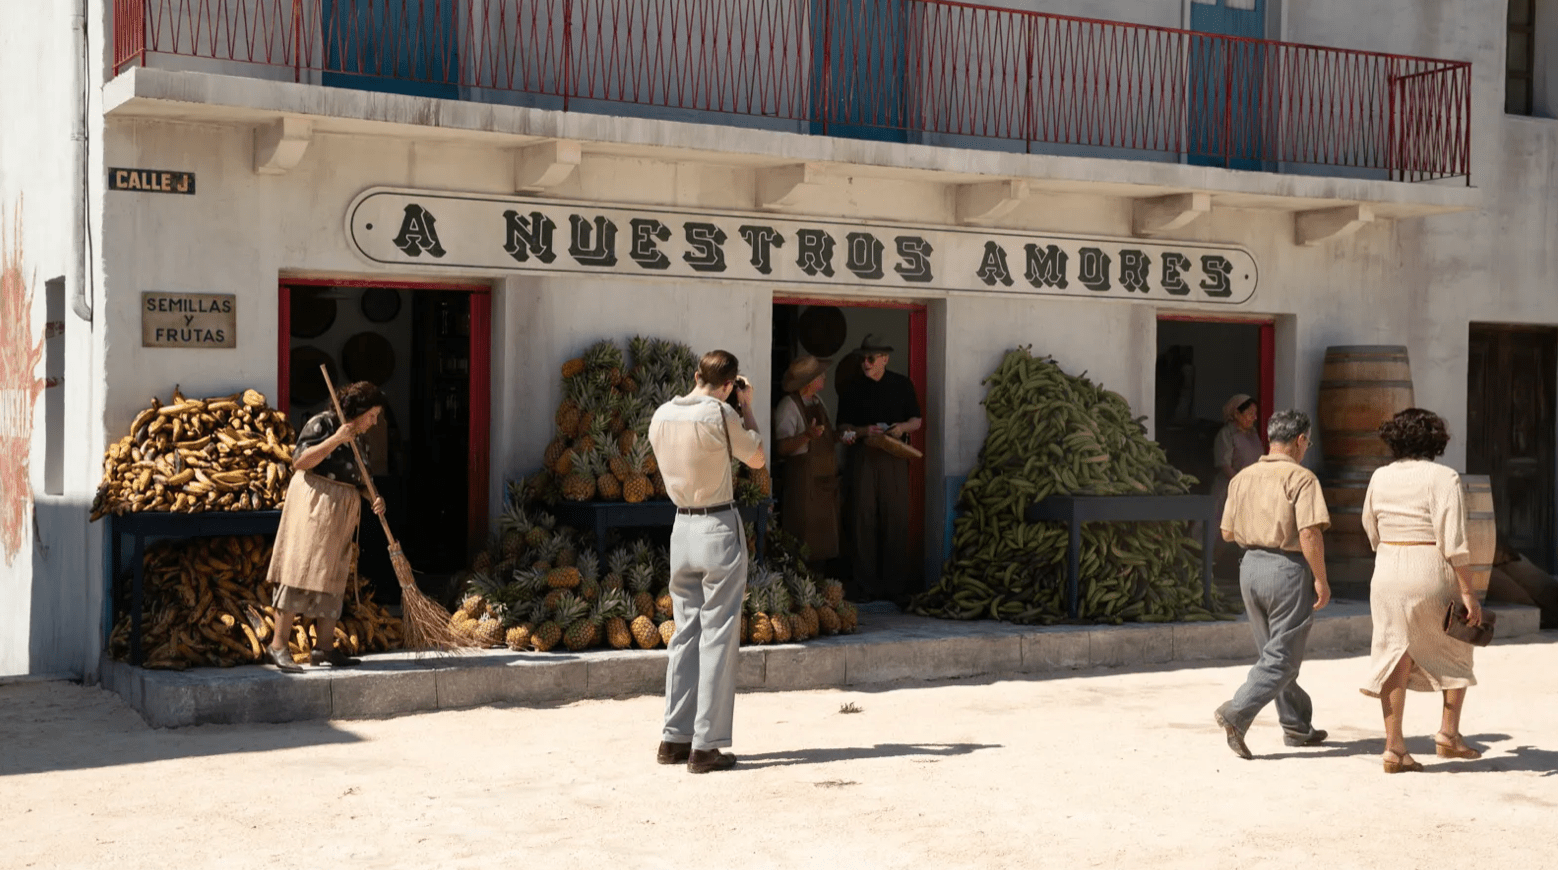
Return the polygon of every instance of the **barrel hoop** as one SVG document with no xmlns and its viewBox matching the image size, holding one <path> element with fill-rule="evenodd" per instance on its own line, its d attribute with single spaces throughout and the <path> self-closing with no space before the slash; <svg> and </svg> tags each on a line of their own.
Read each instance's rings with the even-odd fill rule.
<svg viewBox="0 0 1558 870">
<path fill-rule="evenodd" d="M 1320 384 L 1320 389 L 1338 389 L 1360 387 L 1382 387 L 1411 389 L 1413 385 L 1412 380 L 1352 380 L 1323 380 Z"/>
<path fill-rule="evenodd" d="M 1409 354 L 1407 347 L 1403 346 L 1332 346 L 1327 348 L 1326 356 L 1340 355 L 1355 356 L 1394 356 L 1405 357 Z"/>
</svg>

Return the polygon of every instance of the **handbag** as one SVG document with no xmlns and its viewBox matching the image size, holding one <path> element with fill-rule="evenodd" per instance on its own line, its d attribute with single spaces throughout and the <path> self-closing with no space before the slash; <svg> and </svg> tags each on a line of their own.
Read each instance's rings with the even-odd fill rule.
<svg viewBox="0 0 1558 870">
<path fill-rule="evenodd" d="M 1496 614 L 1484 609 L 1482 616 L 1482 622 L 1476 625 L 1470 624 L 1468 620 L 1469 610 L 1459 602 L 1448 605 L 1443 624 L 1445 633 L 1455 639 L 1476 646 L 1486 646 L 1493 639 L 1495 631 Z"/>
</svg>

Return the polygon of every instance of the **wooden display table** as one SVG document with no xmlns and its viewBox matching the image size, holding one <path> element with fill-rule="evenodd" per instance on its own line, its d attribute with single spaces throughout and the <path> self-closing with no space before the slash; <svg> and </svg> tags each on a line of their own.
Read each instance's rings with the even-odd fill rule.
<svg viewBox="0 0 1558 870">
<path fill-rule="evenodd" d="M 140 666 L 143 658 L 141 635 L 143 616 L 143 586 L 145 543 L 148 538 L 164 538 L 185 539 L 199 537 L 261 535 L 274 535 L 278 529 L 281 512 L 277 510 L 239 512 L 213 511 L 198 513 L 142 512 L 106 516 L 112 582 L 116 585 L 125 573 L 121 565 L 123 537 L 132 537 L 131 562 L 127 569 L 132 581 L 130 593 L 130 664 Z M 115 598 L 115 589 L 110 588 L 110 600 Z"/>
<path fill-rule="evenodd" d="M 622 502 L 564 502 L 548 505 L 545 509 L 563 524 L 593 532 L 596 550 L 604 560 L 606 554 L 605 549 L 608 532 L 611 528 L 626 527 L 669 527 L 675 522 L 676 508 L 671 501 L 659 500 L 633 504 Z M 756 557 L 760 562 L 765 555 L 766 532 L 772 499 L 767 499 L 755 505 L 738 505 L 737 509 L 743 520 L 754 523 Z"/>
<path fill-rule="evenodd" d="M 1062 495 L 1049 497 L 1028 507 L 1025 517 L 1028 522 L 1055 521 L 1068 523 L 1070 533 L 1067 556 L 1067 595 L 1069 617 L 1078 618 L 1081 527 L 1083 522 L 1170 521 L 1200 520 L 1202 525 L 1204 605 L 1212 610 L 1212 587 L 1215 499 L 1207 495 L 1149 496 L 1088 496 Z"/>
</svg>

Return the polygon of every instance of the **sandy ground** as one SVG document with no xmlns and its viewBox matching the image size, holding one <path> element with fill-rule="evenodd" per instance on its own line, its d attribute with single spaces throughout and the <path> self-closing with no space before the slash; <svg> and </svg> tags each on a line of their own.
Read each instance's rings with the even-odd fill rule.
<svg viewBox="0 0 1558 870">
<path fill-rule="evenodd" d="M 653 763 L 661 701 L 647 697 L 542 707 L 487 708 L 368 721 L 151 730 L 113 695 L 63 682 L 0 685 L 0 867 L 374 867 L 461 868 L 1028 867 L 1344 868 L 1545 867 L 1558 851 L 1558 633 L 1531 642 L 1496 645 L 1478 654 L 1479 687 L 1470 692 L 1465 731 L 1490 751 L 1481 761 L 1439 761 L 1429 738 L 1439 722 L 1437 696 L 1412 694 L 1406 710 L 1412 749 L 1430 767 L 1424 774 L 1384 776 L 1378 704 L 1355 690 L 1365 668 L 1360 657 L 1310 661 L 1302 676 L 1333 742 L 1316 749 L 1287 749 L 1269 709 L 1250 732 L 1254 762 L 1233 757 L 1210 713 L 1242 679 L 1247 663 L 1192 668 L 1085 671 L 1044 678 L 905 684 L 879 690 L 746 694 L 737 699 L 737 771 L 701 776 Z"/>
</svg>

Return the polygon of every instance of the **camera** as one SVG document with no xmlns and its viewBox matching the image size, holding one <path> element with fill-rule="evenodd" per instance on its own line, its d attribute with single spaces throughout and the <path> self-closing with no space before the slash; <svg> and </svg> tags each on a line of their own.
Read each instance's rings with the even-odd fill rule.
<svg viewBox="0 0 1558 870">
<path fill-rule="evenodd" d="M 742 375 L 737 375 L 733 382 L 733 388 L 727 399 L 727 403 L 733 408 L 740 412 L 741 409 L 739 394 L 744 390 L 751 390 L 751 383 Z"/>
</svg>

